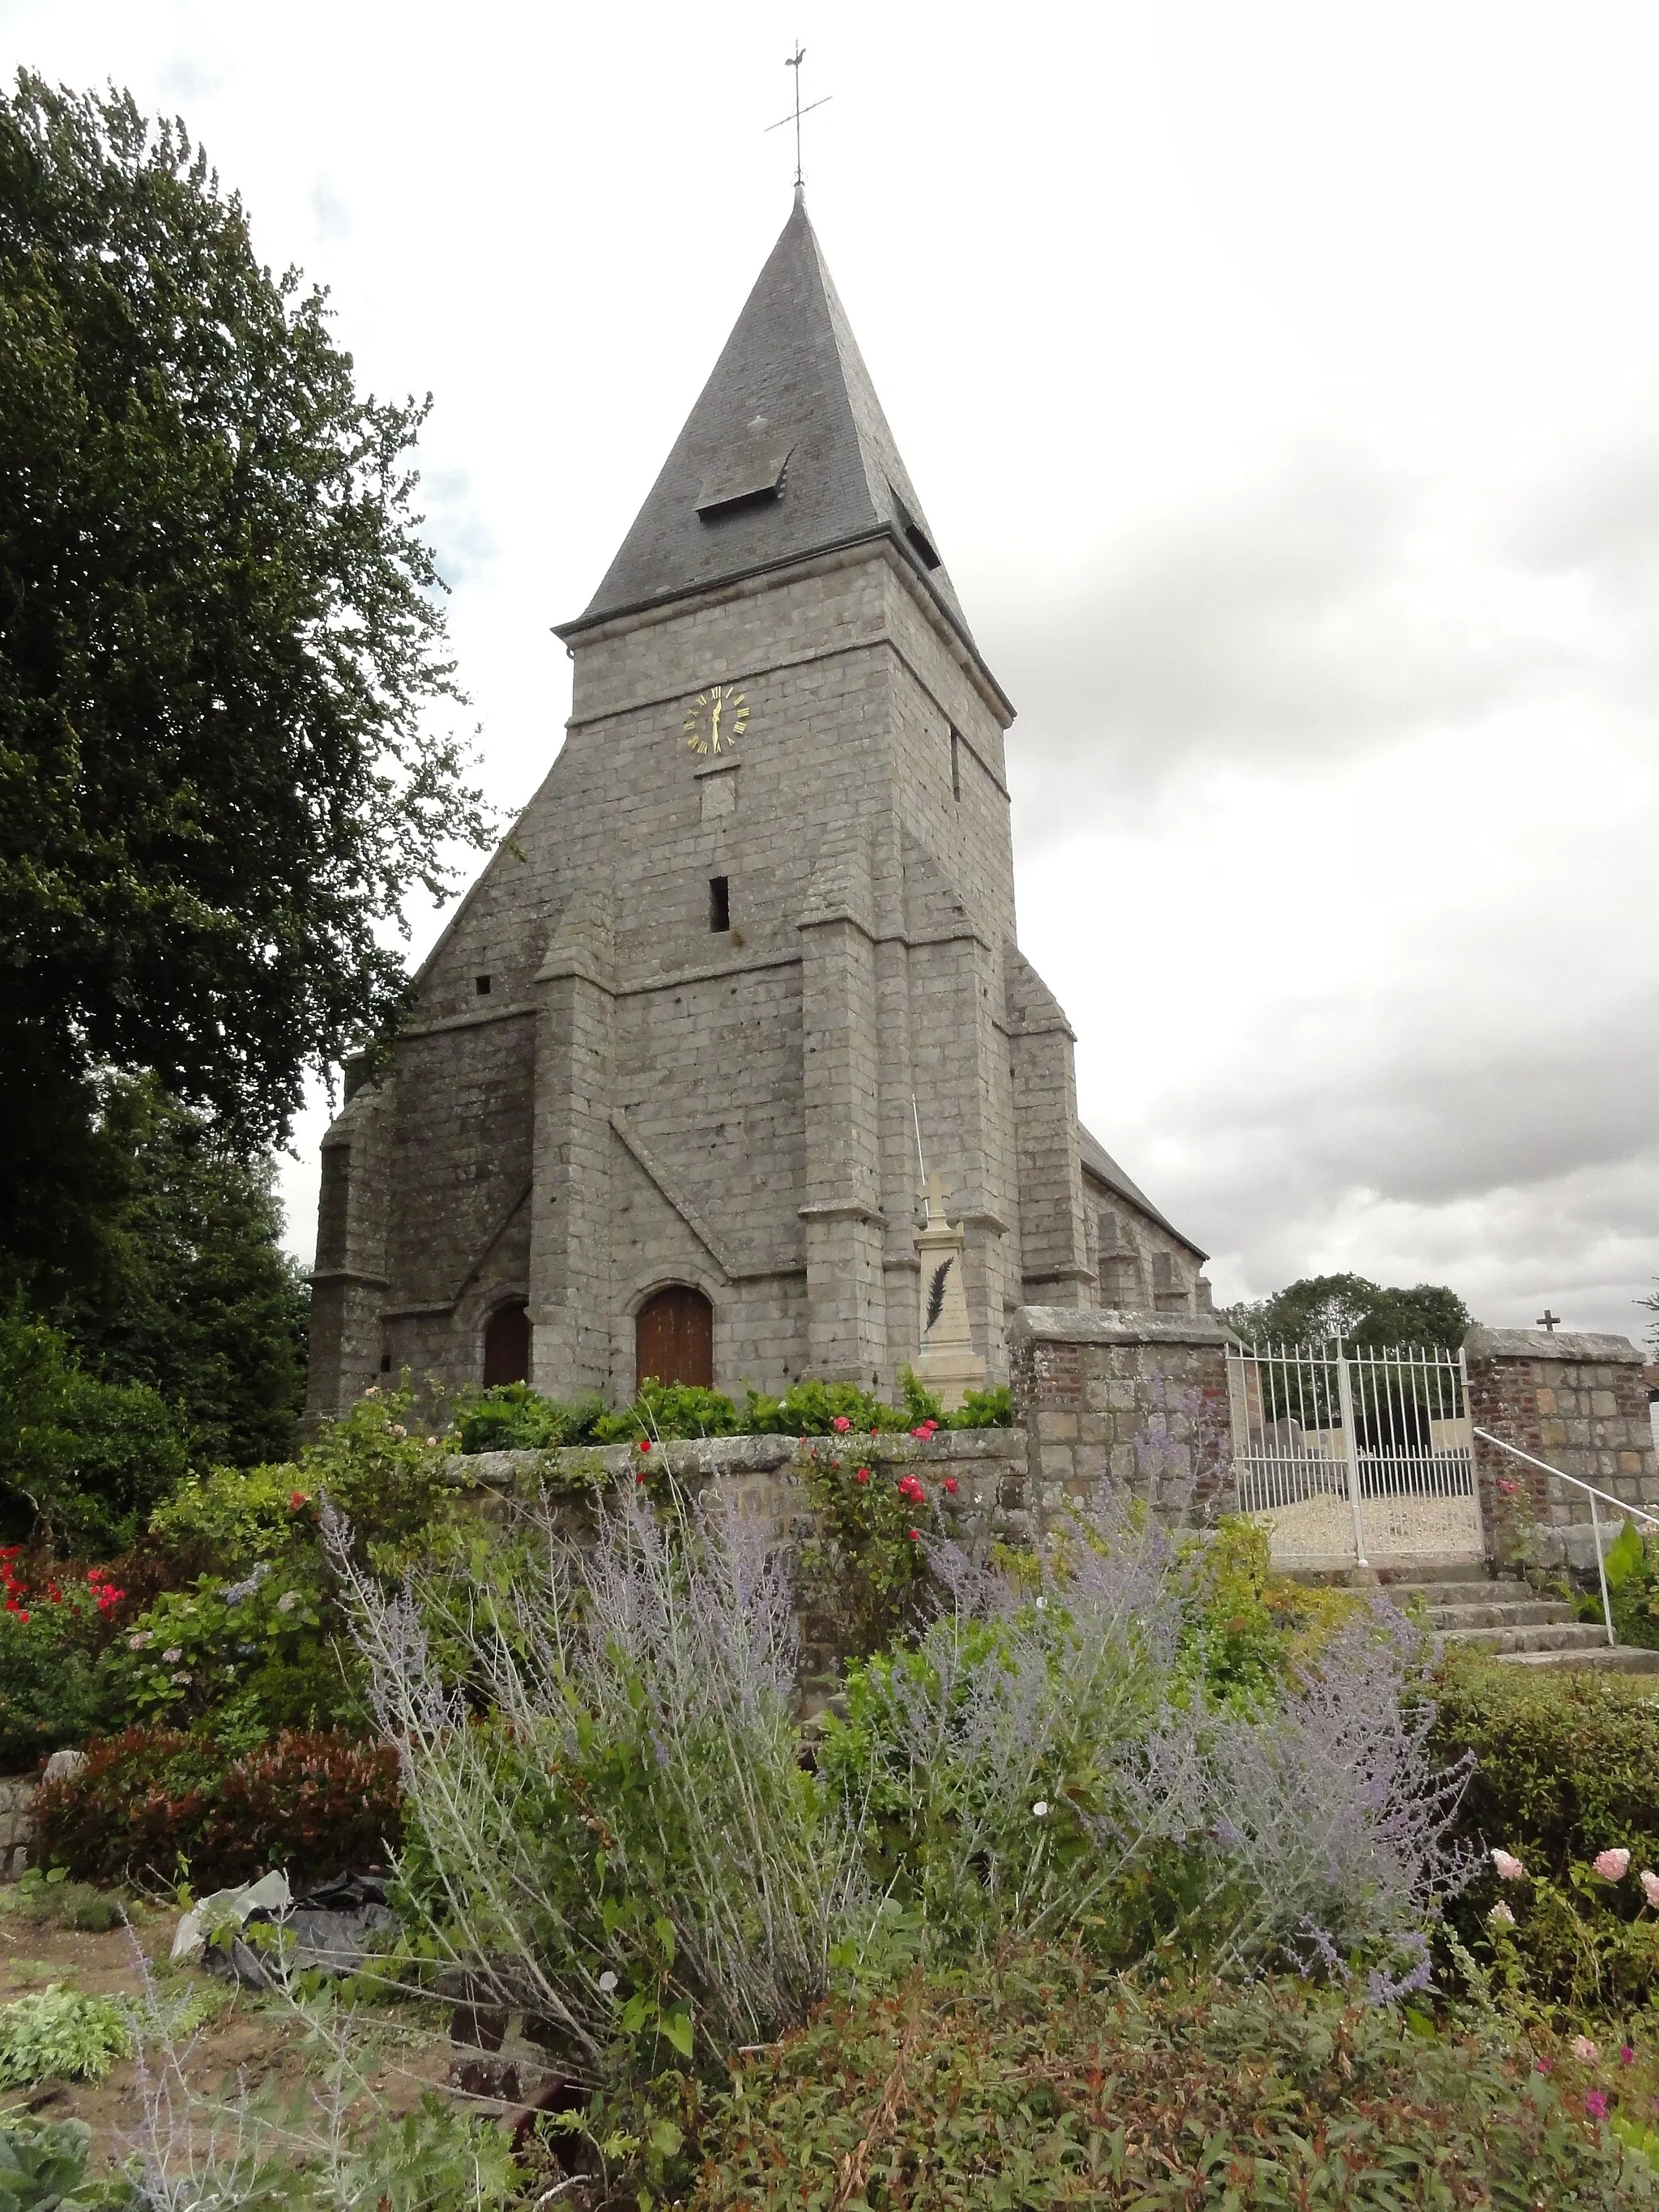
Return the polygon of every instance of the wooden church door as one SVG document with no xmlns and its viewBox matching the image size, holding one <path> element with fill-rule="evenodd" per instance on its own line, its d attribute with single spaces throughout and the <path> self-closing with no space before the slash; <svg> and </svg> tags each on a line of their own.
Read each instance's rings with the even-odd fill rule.
<svg viewBox="0 0 1659 2212">
<path fill-rule="evenodd" d="M 713 1306 L 704 1295 L 690 1286 L 675 1285 L 657 1292 L 639 1310 L 635 1321 L 636 1386 L 651 1376 L 663 1382 L 678 1382 L 713 1389 Z"/>
<path fill-rule="evenodd" d="M 486 1387 L 528 1381 L 530 1336 L 526 1303 L 520 1301 L 501 1306 L 489 1318 L 484 1338 L 483 1381 Z"/>
</svg>

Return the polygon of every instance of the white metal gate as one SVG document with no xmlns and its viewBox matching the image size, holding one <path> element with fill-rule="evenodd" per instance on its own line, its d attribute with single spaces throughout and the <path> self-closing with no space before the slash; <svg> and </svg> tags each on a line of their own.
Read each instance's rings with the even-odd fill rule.
<svg viewBox="0 0 1659 2212">
<path fill-rule="evenodd" d="M 1474 1472 L 1471 1419 L 1462 1354 L 1432 1347 L 1374 1349 L 1334 1343 L 1317 1346 L 1256 1346 L 1229 1348 L 1230 1399 L 1238 1510 L 1268 1528 L 1274 1560 L 1281 1565 L 1332 1567 L 1419 1559 L 1480 1560 L 1485 1549 Z"/>
</svg>

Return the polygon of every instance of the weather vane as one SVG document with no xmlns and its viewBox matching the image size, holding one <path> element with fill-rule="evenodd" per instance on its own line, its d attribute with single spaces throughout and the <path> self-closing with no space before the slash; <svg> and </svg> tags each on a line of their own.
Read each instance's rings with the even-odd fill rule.
<svg viewBox="0 0 1659 2212">
<path fill-rule="evenodd" d="M 800 69 L 805 50 L 798 43 L 794 53 L 786 59 L 785 65 L 794 70 L 794 101 L 793 112 L 766 129 L 769 131 L 793 123 L 796 157 L 795 185 L 799 188 L 805 183 L 801 158 L 801 141 L 800 126 L 803 115 L 830 101 L 833 95 L 825 95 L 803 107 L 800 101 Z"/>
</svg>

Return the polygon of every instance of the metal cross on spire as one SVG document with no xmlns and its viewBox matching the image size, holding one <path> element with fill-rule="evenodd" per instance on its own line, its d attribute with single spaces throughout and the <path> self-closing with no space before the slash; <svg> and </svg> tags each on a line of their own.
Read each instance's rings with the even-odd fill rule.
<svg viewBox="0 0 1659 2212">
<path fill-rule="evenodd" d="M 805 50 L 798 43 L 794 53 L 786 59 L 785 65 L 794 70 L 794 103 L 793 112 L 766 129 L 769 132 L 793 123 L 794 131 L 796 161 L 794 182 L 797 189 L 804 185 L 804 171 L 802 167 L 800 124 L 803 116 L 830 100 L 834 95 L 825 95 L 803 107 L 800 101 L 800 70 Z"/>
<path fill-rule="evenodd" d="M 1555 1316 L 1550 1307 L 1547 1304 L 1544 1314 L 1538 1317 L 1538 1325 L 1544 1329 L 1547 1334 L 1553 1335 L 1556 1328 L 1559 1325 L 1561 1317 Z"/>
</svg>

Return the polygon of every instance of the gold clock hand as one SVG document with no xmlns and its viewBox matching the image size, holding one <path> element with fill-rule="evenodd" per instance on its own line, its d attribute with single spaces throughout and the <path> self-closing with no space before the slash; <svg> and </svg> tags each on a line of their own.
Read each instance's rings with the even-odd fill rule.
<svg viewBox="0 0 1659 2212">
<path fill-rule="evenodd" d="M 711 712 L 711 731 L 712 750 L 717 752 L 720 749 L 720 724 L 722 704 L 722 695 L 717 688 L 713 696 Z"/>
</svg>

